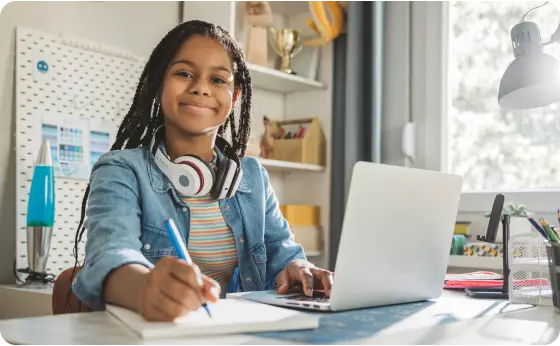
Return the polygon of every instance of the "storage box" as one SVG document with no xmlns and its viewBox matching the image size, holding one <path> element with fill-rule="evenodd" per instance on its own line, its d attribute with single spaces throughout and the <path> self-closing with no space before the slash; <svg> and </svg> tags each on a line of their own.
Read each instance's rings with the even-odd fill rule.
<svg viewBox="0 0 560 346">
<path fill-rule="evenodd" d="M 317 117 L 312 118 L 282 121 L 276 121 L 276 124 L 281 128 L 279 139 L 275 139 L 274 144 L 274 151 L 273 158 L 277 160 L 319 165 L 325 165 L 325 139 L 322 127 Z"/>
<path fill-rule="evenodd" d="M 280 208 L 283 216 L 287 220 L 291 227 L 298 226 L 320 226 L 320 207 L 311 205 L 281 205 Z"/>
<path fill-rule="evenodd" d="M 467 236 L 467 237 L 471 235 L 470 230 L 471 221 L 457 221 L 455 224 L 454 230 L 454 234 L 457 235 L 462 235 Z"/>
<path fill-rule="evenodd" d="M 312 205 L 281 205 L 280 208 L 283 215 L 289 224 L 292 232 L 294 233 L 295 241 L 301 245 L 302 245 L 306 253 L 313 252 L 320 252 L 323 250 L 322 233 L 322 229 L 320 226 L 320 207 Z"/>
</svg>

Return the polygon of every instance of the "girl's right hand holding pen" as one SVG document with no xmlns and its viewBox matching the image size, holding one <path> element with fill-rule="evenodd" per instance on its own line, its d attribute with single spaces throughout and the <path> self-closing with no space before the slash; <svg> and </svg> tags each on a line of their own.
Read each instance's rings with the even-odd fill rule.
<svg viewBox="0 0 560 346">
<path fill-rule="evenodd" d="M 207 276 L 202 274 L 196 265 L 189 265 L 183 260 L 173 257 L 163 257 L 148 274 L 147 282 L 142 289 L 138 306 L 139 313 L 146 319 L 150 321 L 171 321 L 192 311 L 198 310 L 206 302 L 216 302 L 220 296 L 220 285 L 214 280 Z"/>
</svg>

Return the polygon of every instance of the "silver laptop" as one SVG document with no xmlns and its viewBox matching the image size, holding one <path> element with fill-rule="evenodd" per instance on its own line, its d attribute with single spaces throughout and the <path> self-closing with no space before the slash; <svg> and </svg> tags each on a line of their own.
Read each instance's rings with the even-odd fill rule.
<svg viewBox="0 0 560 346">
<path fill-rule="evenodd" d="M 305 297 L 301 291 L 280 296 L 274 291 L 250 292 L 242 295 L 243 298 L 269 304 L 315 310 L 338 311 L 428 300 L 439 297 L 442 293 L 462 186 L 462 177 L 453 174 L 372 163 L 358 162 L 354 167 L 347 202 L 335 270 L 334 285 L 329 299 L 317 293 L 315 297 Z"/>
</svg>

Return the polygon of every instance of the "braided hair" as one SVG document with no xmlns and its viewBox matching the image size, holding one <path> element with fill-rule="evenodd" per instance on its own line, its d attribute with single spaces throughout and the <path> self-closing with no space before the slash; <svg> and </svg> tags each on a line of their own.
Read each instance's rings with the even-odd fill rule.
<svg viewBox="0 0 560 346">
<path fill-rule="evenodd" d="M 139 79 L 134 97 L 130 108 L 119 127 L 114 144 L 112 145 L 111 150 L 116 150 L 141 147 L 149 145 L 156 129 L 163 124 L 163 116 L 160 105 L 160 94 L 166 71 L 174 55 L 186 40 L 195 35 L 199 35 L 211 38 L 221 43 L 228 52 L 234 65 L 234 79 L 235 89 L 241 93 L 241 109 L 237 129 L 234 109 L 218 130 L 218 134 L 223 136 L 227 128 L 230 128 L 232 147 L 240 158 L 245 156 L 246 149 L 250 134 L 251 126 L 251 102 L 252 94 L 250 73 L 244 59 L 242 50 L 237 43 L 226 30 L 219 26 L 202 21 L 194 20 L 180 24 L 170 31 L 159 43 L 153 51 Z M 73 253 L 76 267 L 78 263 L 78 245 L 81 241 L 85 228 L 84 222 L 86 206 L 90 189 L 89 184 L 86 189 L 81 208 L 81 216 L 75 238 Z"/>
</svg>

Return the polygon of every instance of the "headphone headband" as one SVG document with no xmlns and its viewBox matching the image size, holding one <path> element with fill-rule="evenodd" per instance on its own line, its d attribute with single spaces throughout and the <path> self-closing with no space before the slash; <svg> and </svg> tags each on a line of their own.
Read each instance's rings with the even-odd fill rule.
<svg viewBox="0 0 560 346">
<path fill-rule="evenodd" d="M 224 156 L 228 157 L 234 160 L 239 164 L 239 159 L 237 155 L 233 150 L 230 144 L 226 139 L 219 135 L 217 135 L 215 142 L 215 146 L 221 151 Z M 154 134 L 152 137 L 150 145 L 150 152 L 155 155 L 159 141 L 158 139 L 160 139 L 164 133 L 164 125 L 160 125 L 154 132 Z"/>
<path fill-rule="evenodd" d="M 154 158 L 156 164 L 162 172 L 171 182 L 177 191 L 184 196 L 201 196 L 206 195 L 209 191 L 214 199 L 218 199 L 229 198 L 235 194 L 242 177 L 242 173 L 239 159 L 231 146 L 227 140 L 220 136 L 216 136 L 215 145 L 224 156 L 223 160 L 218 160 L 217 165 L 217 172 L 215 173 L 212 165 L 205 160 L 195 155 L 190 154 L 179 157 L 173 162 L 162 151 L 159 147 L 159 141 L 162 137 L 163 131 L 163 124 L 154 131 L 149 149 Z"/>
</svg>

